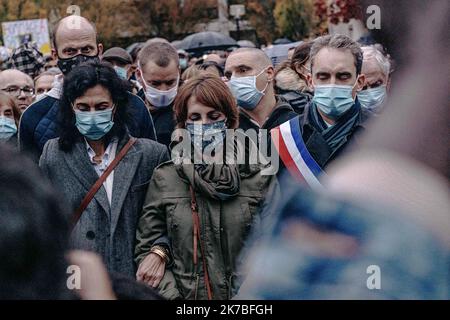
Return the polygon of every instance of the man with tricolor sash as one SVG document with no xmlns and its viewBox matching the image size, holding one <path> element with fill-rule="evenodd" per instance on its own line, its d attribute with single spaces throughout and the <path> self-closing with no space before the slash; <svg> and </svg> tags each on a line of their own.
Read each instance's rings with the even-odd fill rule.
<svg viewBox="0 0 450 320">
<path fill-rule="evenodd" d="M 367 111 L 362 109 L 355 95 L 364 87 L 365 77 L 361 72 L 363 56 L 360 46 L 345 35 L 321 36 L 315 40 L 310 52 L 311 72 L 308 76 L 308 83 L 314 91 L 314 96 L 311 102 L 305 109 L 304 113 L 282 124 L 271 131 L 272 140 L 280 156 L 281 162 L 293 177 L 304 182 L 314 189 L 321 188 L 320 177 L 327 166 L 340 155 L 355 139 L 359 132 L 363 130 L 363 125 L 370 115 Z"/>
</svg>

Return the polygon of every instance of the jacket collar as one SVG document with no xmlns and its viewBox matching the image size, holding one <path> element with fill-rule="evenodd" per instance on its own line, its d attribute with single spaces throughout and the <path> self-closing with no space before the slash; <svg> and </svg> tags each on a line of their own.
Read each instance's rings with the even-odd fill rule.
<svg viewBox="0 0 450 320">
<path fill-rule="evenodd" d="M 311 102 L 305 106 L 304 114 L 300 118 L 300 125 L 302 129 L 302 135 L 305 140 L 305 144 L 312 155 L 319 165 L 323 168 L 334 156 L 341 149 L 343 145 L 347 143 L 351 136 L 365 129 L 363 125 L 368 118 L 368 114 L 361 108 L 360 110 L 356 124 L 353 128 L 342 140 L 336 147 L 332 150 L 322 135 L 314 126 L 310 121 L 310 115 L 312 104 Z"/>
<path fill-rule="evenodd" d="M 280 96 L 276 96 L 276 100 L 277 102 L 274 108 L 267 118 L 262 126 L 260 127 L 255 120 L 254 120 L 244 111 L 240 107 L 240 118 L 247 122 L 251 123 L 254 128 L 261 129 L 271 129 L 287 121 L 296 115 L 294 110 L 289 103 L 285 99 Z M 293 116 L 289 116 L 290 113 Z"/>
<path fill-rule="evenodd" d="M 98 179 L 99 178 L 93 166 L 92 165 L 87 152 L 85 144 L 84 139 L 81 139 L 75 143 L 71 151 L 63 153 L 64 158 L 68 166 L 71 170 L 74 176 L 80 181 L 84 188 L 84 194 L 86 194 L 91 188 Z M 99 204 L 102 208 L 108 215 L 109 212 L 109 205 L 107 196 L 106 192 L 104 188 L 100 188 L 96 194 L 95 194 L 94 198 Z M 83 196 L 80 200 L 85 197 Z"/>
<path fill-rule="evenodd" d="M 111 224 L 111 232 L 113 233 L 116 228 L 123 205 L 123 203 L 127 195 L 133 179 L 141 159 L 142 153 L 139 144 L 134 144 L 125 156 L 119 163 L 114 170 L 113 192 L 112 196 L 111 207 L 110 207 L 105 189 L 100 187 L 94 198 L 110 218 Z M 88 192 L 99 177 L 95 171 L 88 156 L 84 139 L 76 142 L 72 150 L 69 152 L 64 153 L 65 160 L 73 173 L 83 185 L 85 194 Z M 125 134 L 123 138 L 119 140 L 116 155 L 120 152 L 130 138 L 129 134 Z"/>
</svg>

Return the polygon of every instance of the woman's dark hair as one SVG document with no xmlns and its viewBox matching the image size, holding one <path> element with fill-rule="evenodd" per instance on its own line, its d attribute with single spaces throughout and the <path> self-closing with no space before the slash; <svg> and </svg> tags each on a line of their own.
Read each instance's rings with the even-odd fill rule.
<svg viewBox="0 0 450 320">
<path fill-rule="evenodd" d="M 127 131 L 127 124 L 130 118 L 128 111 L 128 100 L 130 88 L 130 84 L 120 78 L 110 64 L 102 62 L 90 62 L 79 66 L 73 69 L 64 79 L 63 93 L 60 102 L 59 114 L 60 120 L 60 138 L 59 142 L 60 148 L 64 151 L 70 151 L 76 141 L 79 141 L 82 137 L 75 125 L 75 116 L 72 105 L 76 99 L 82 96 L 89 89 L 99 85 L 107 89 L 110 94 L 116 109 L 113 120 L 115 125 L 105 137 L 106 142 L 114 136 L 121 138 Z"/>
<path fill-rule="evenodd" d="M 295 48 L 295 50 L 291 58 L 291 69 L 292 69 L 298 73 L 296 68 L 304 65 L 308 60 L 310 55 L 310 51 L 313 43 L 313 41 L 309 41 L 301 44 Z M 306 77 L 302 74 L 298 74 L 302 79 L 306 81 Z"/>
<path fill-rule="evenodd" d="M 0 300 L 9 299 L 67 299 L 72 296 L 66 285 L 68 275 L 66 271 L 68 266 L 65 256 L 69 247 L 69 214 L 62 205 L 61 197 L 58 193 L 42 175 L 35 164 L 29 159 L 19 154 L 6 146 L 0 146 L 0 291 Z"/>
</svg>

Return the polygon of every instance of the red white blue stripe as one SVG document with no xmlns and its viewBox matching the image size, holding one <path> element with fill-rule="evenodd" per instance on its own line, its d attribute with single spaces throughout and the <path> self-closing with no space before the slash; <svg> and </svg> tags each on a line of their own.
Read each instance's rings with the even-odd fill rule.
<svg viewBox="0 0 450 320">
<path fill-rule="evenodd" d="M 272 139 L 281 159 L 286 167 L 293 176 L 299 180 L 304 182 L 313 189 L 318 190 L 323 190 L 323 187 L 319 180 L 319 178 L 324 172 L 310 154 L 306 147 L 302 137 L 298 116 L 284 123 L 278 127 L 272 129 L 271 134 Z"/>
</svg>

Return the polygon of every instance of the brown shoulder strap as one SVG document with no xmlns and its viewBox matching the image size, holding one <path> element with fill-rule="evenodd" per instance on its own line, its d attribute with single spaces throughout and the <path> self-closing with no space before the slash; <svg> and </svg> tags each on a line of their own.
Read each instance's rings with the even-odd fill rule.
<svg viewBox="0 0 450 320">
<path fill-rule="evenodd" d="M 201 237 L 200 230 L 200 221 L 198 213 L 197 204 L 194 190 L 190 185 L 191 201 L 191 206 L 193 221 L 193 256 L 194 264 L 197 264 L 197 243 L 199 243 L 201 252 L 203 265 L 205 285 L 207 290 L 208 300 L 212 300 L 213 298 L 211 286 L 209 278 L 209 272 L 208 272 L 206 260 L 204 248 Z"/>
<path fill-rule="evenodd" d="M 138 139 L 131 137 L 124 147 L 123 147 L 103 173 L 91 188 L 82 201 L 80 205 L 74 213 L 72 219 L 72 229 L 76 225 L 80 218 L 82 214 L 92 200 L 95 195 L 105 181 L 109 175 L 123 158 L 127 153 L 131 147 Z"/>
</svg>

